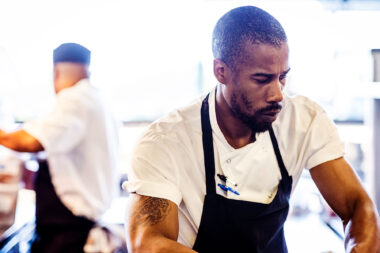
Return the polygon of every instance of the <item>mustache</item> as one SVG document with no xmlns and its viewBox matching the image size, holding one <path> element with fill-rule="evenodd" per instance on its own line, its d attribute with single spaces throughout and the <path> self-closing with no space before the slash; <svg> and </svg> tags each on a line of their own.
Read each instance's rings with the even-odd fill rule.
<svg viewBox="0 0 380 253">
<path fill-rule="evenodd" d="M 276 103 L 272 104 L 266 107 L 260 109 L 255 113 L 264 113 L 268 111 L 279 110 L 283 109 L 282 108 L 282 105 L 279 103 Z"/>
</svg>

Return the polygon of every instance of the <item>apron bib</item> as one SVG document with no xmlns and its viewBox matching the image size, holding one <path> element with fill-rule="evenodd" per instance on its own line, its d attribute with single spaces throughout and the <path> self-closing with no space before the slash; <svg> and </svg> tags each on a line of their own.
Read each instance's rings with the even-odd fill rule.
<svg viewBox="0 0 380 253">
<path fill-rule="evenodd" d="M 271 203 L 265 204 L 238 200 L 228 199 L 220 195 L 216 194 L 215 175 L 215 165 L 213 149 L 212 131 L 209 116 L 208 95 L 202 103 L 201 114 L 202 132 L 206 181 L 206 192 L 200 225 L 193 249 L 201 253 L 213 252 L 224 253 L 222 252 L 235 253 L 245 252 L 254 253 L 288 253 L 284 235 L 284 231 L 283 226 L 288 214 L 289 208 L 289 199 L 292 186 L 292 177 L 289 176 L 282 159 L 272 127 L 269 131 L 272 143 L 280 170 L 282 178 L 279 183 L 277 192 L 275 197 Z"/>
<path fill-rule="evenodd" d="M 33 243 L 32 248 L 32 253 L 36 252 L 41 253 L 55 253 L 59 252 L 78 253 L 83 252 L 83 248 L 86 242 L 88 234 L 94 223 L 94 222 L 86 218 L 73 215 L 71 211 L 61 202 L 55 191 L 53 184 L 52 184 L 47 161 L 39 161 L 39 169 L 35 181 L 36 203 L 36 239 Z"/>
</svg>

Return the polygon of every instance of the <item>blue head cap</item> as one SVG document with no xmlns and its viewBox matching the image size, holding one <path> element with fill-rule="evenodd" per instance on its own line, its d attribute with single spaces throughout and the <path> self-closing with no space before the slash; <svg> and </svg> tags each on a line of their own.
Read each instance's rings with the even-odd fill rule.
<svg viewBox="0 0 380 253">
<path fill-rule="evenodd" d="M 53 55 L 53 63 L 55 64 L 61 62 L 67 62 L 80 63 L 88 65 L 90 64 L 90 61 L 91 53 L 88 49 L 81 45 L 76 43 L 66 43 L 62 44 L 54 50 Z"/>
</svg>

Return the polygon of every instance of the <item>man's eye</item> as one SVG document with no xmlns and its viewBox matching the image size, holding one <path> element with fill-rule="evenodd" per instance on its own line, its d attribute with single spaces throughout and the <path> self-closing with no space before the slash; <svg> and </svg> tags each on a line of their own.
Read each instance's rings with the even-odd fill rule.
<svg viewBox="0 0 380 253">
<path fill-rule="evenodd" d="M 266 78 L 264 79 L 254 79 L 255 81 L 261 84 L 264 84 L 270 82 L 270 78 Z"/>
<path fill-rule="evenodd" d="M 281 80 L 288 78 L 287 77 L 287 75 L 282 75 L 278 78 Z"/>
</svg>

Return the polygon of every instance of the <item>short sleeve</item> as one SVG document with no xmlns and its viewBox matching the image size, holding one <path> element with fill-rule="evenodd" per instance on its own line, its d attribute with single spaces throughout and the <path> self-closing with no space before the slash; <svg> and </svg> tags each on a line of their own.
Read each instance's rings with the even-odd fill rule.
<svg viewBox="0 0 380 253">
<path fill-rule="evenodd" d="M 337 129 L 335 125 L 328 117 L 325 112 L 320 112 L 314 119 L 309 128 L 306 136 L 304 145 L 307 147 L 305 151 L 305 168 L 310 169 L 316 166 L 325 162 L 333 160 L 344 156 L 344 144 L 341 140 L 338 133 Z"/>
<path fill-rule="evenodd" d="M 131 163 L 131 167 L 128 173 L 128 181 L 123 184 L 123 188 L 129 192 L 152 197 L 167 199 L 179 205 L 182 199 L 182 195 L 179 189 L 178 184 L 179 180 L 178 175 L 178 164 L 175 158 L 175 153 L 178 152 L 172 142 L 162 136 L 155 136 L 145 135 L 139 142 L 135 148 Z"/>
<path fill-rule="evenodd" d="M 64 153 L 70 150 L 78 144 L 85 134 L 86 122 L 86 109 L 83 103 L 76 99 L 71 98 L 68 96 L 59 96 L 52 111 L 42 118 L 25 123 L 23 129 L 39 141 L 42 145 L 48 154 L 59 153 Z"/>
</svg>

